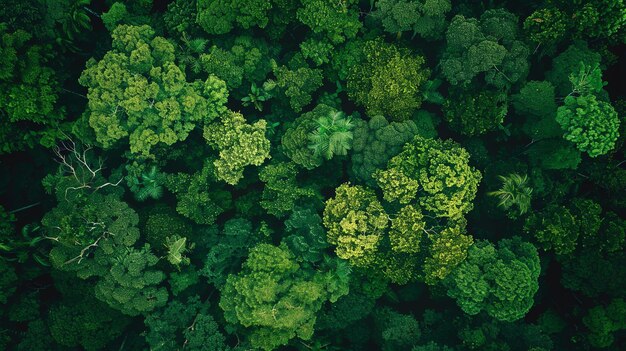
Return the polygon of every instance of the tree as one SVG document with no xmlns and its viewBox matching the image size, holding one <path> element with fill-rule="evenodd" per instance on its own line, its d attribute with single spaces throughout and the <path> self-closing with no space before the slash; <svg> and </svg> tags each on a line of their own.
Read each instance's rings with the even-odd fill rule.
<svg viewBox="0 0 626 351">
<path fill-rule="evenodd" d="M 565 98 L 565 105 L 560 107 L 557 112 L 556 119 L 565 132 L 564 137 L 565 139 L 574 143 L 580 151 L 588 153 L 590 157 L 596 157 L 607 153 L 613 149 L 618 138 L 620 121 L 618 116 L 611 104 L 600 100 L 594 95 L 577 96 L 569 96 Z"/>
<path fill-rule="evenodd" d="M 198 296 L 192 296 L 184 300 L 172 300 L 162 309 L 154 312 L 147 316 L 144 321 L 147 328 L 146 340 L 153 350 L 185 348 L 192 350 L 225 351 L 230 349 L 226 344 L 226 338 L 219 329 L 216 320 L 208 313 L 209 303 L 201 302 Z"/>
<path fill-rule="evenodd" d="M 361 50 L 362 62 L 352 66 L 347 77 L 347 88 L 348 96 L 358 104 L 365 107 L 368 116 L 384 115 L 395 121 L 403 121 L 409 118 L 421 105 L 423 99 L 421 88 L 426 82 L 430 73 L 428 69 L 423 67 L 425 60 L 422 56 L 415 56 L 407 50 L 398 48 L 394 45 L 386 43 L 380 39 L 366 41 Z"/>
<path fill-rule="evenodd" d="M 336 111 L 328 115 L 320 116 L 316 121 L 318 127 L 309 136 L 309 148 L 313 150 L 314 155 L 323 157 L 328 160 L 332 159 L 334 155 L 346 156 L 351 147 L 353 136 L 352 132 L 353 124 L 350 117 L 346 117 L 341 111 Z"/>
<path fill-rule="evenodd" d="M 540 265 L 538 253 L 533 245 L 522 241 L 518 236 L 511 239 L 504 239 L 499 242 L 497 250 L 491 243 L 484 241 L 478 241 L 469 249 L 467 259 L 458 265 L 444 282 L 448 290 L 448 296 L 454 298 L 463 311 L 471 315 L 484 311 L 493 318 L 504 321 L 514 321 L 524 316 L 534 303 L 533 298 L 538 289 L 538 279 L 540 271 Z"/>
<path fill-rule="evenodd" d="M 290 339 L 297 337 L 307 341 L 313 336 L 316 314 L 326 301 L 334 302 L 348 291 L 348 275 L 340 270 L 331 270 L 314 272 L 302 270 L 294 255 L 283 245 L 278 247 L 268 244 L 260 244 L 252 248 L 241 272 L 237 275 L 230 275 L 223 288 L 219 305 L 224 311 L 224 316 L 227 322 L 244 326 L 250 333 L 250 342 L 253 347 L 270 350 L 287 343 Z"/>
<path fill-rule="evenodd" d="M 340 117 L 337 125 L 331 124 L 335 115 L 335 119 L 341 116 L 342 112 L 332 107 L 323 104 L 319 104 L 311 111 L 303 114 L 297 118 L 288 128 L 283 135 L 281 140 L 283 153 L 287 156 L 295 163 L 307 169 L 313 169 L 321 165 L 331 145 L 330 137 L 334 138 L 332 144 L 338 148 L 337 151 L 345 149 L 352 137 L 351 128 L 351 124 L 346 124 L 348 120 Z M 323 127 L 322 122 L 323 124 L 329 127 Z M 325 155 L 322 151 L 326 151 Z"/>
<path fill-rule="evenodd" d="M 286 96 L 292 109 L 297 113 L 301 112 L 303 108 L 311 103 L 313 94 L 322 86 L 322 71 L 319 69 L 313 69 L 306 66 L 295 67 L 279 66 L 273 61 L 273 72 L 276 78 L 275 83 L 279 91 Z"/>
<path fill-rule="evenodd" d="M 379 243 L 382 239 L 389 220 L 388 217 L 373 191 L 360 186 L 351 186 L 348 182 L 335 189 L 335 197 L 327 201 L 323 217 L 324 225 L 327 229 L 327 239 L 329 243 L 336 246 L 336 252 L 338 257 L 349 260 L 354 266 L 368 267 L 375 261 Z"/>
<path fill-rule="evenodd" d="M 552 249 L 559 255 L 568 255 L 574 252 L 578 245 L 579 239 L 589 238 L 593 241 L 597 240 L 597 234 L 600 227 L 602 209 L 600 205 L 591 200 L 578 198 L 571 201 L 571 205 L 566 207 L 553 204 L 550 205 L 540 212 L 532 213 L 526 220 L 524 227 L 525 232 L 534 235 L 545 250 Z"/>
<path fill-rule="evenodd" d="M 249 165 L 259 166 L 264 162 L 266 158 L 270 158 L 269 152 L 270 146 L 269 140 L 265 137 L 266 125 L 266 121 L 261 119 L 251 124 L 247 124 L 245 119 L 242 114 L 233 111 L 229 111 L 220 118 L 221 123 L 216 123 L 206 126 L 204 130 L 204 137 L 210 145 L 218 151 L 220 158 L 214 162 L 216 177 L 232 185 L 236 185 L 243 176 L 244 168 Z"/>
<path fill-rule="evenodd" d="M 532 187 L 528 186 L 528 179 L 527 175 L 522 176 L 518 174 L 514 173 L 507 176 L 498 176 L 502 183 L 501 189 L 488 193 L 489 195 L 497 197 L 499 200 L 498 206 L 503 208 L 508 214 L 514 218 L 525 214 L 531 207 Z"/>
<path fill-rule="evenodd" d="M 503 9 L 486 10 L 481 16 L 480 20 L 457 15 L 452 19 L 446 34 L 446 48 L 440 63 L 443 75 L 451 85 L 466 87 L 477 77 L 484 77 L 484 82 L 497 88 L 509 87 L 525 78 L 529 69 L 527 58 L 531 52 L 519 38 L 518 27 L 518 18 L 513 14 Z"/>
<path fill-rule="evenodd" d="M 400 152 L 404 144 L 411 140 L 418 133 L 426 137 L 432 137 L 436 136 L 436 132 L 428 115 L 426 117 L 426 123 L 428 128 L 419 128 L 414 121 L 410 120 L 402 122 L 388 122 L 384 117 L 380 116 L 373 116 L 369 121 L 365 121 L 358 119 L 354 121 L 355 126 L 353 130 L 353 149 L 351 158 L 353 175 L 357 180 L 362 181 L 369 186 L 374 186 L 375 182 L 371 175 L 377 170 L 385 168 L 389 160 Z"/>
<path fill-rule="evenodd" d="M 112 49 L 99 61 L 90 58 L 78 82 L 88 88 L 89 107 L 88 120 L 96 135 L 97 140 L 105 148 L 111 148 L 119 141 L 127 137 L 131 153 L 136 157 L 153 158 L 152 148 L 158 145 L 171 145 L 186 138 L 196 125 L 206 124 L 218 116 L 226 112 L 225 104 L 228 95 L 225 82 L 211 75 L 203 82 L 197 80 L 191 83 L 187 82 L 185 74 L 175 63 L 174 46 L 164 38 L 155 36 L 153 29 L 148 26 L 119 25 L 112 32 Z"/>
<path fill-rule="evenodd" d="M 297 19 L 311 29 L 314 33 L 325 35 L 331 43 L 336 44 L 342 43 L 348 39 L 354 38 L 362 25 L 359 20 L 358 1 L 354 0 L 348 0 L 339 2 L 332 0 L 312 0 L 303 2 L 303 6 L 298 9 L 296 13 Z"/>
<path fill-rule="evenodd" d="M 622 298 L 617 298 L 612 300 L 606 307 L 601 305 L 591 308 L 583 319 L 584 325 L 589 329 L 588 340 L 592 347 L 601 348 L 605 348 L 611 346 L 614 341 L 614 333 L 626 328 L 626 304 Z"/>
<path fill-rule="evenodd" d="M 443 33 L 445 26 L 446 15 L 451 9 L 451 4 L 449 0 L 380 0 L 375 3 L 376 11 L 372 14 L 381 20 L 384 29 L 388 32 L 400 35 L 403 32 L 411 30 L 413 35 L 418 34 L 428 39 L 436 39 Z"/>
<path fill-rule="evenodd" d="M 501 91 L 480 91 L 476 93 L 466 90 L 453 89 L 450 97 L 443 105 L 444 118 L 451 126 L 455 130 L 465 135 L 473 136 L 482 134 L 496 129 L 501 126 L 507 114 L 508 110 L 507 94 Z"/>
<path fill-rule="evenodd" d="M 259 179 L 265 183 L 262 198 L 260 205 L 270 214 L 281 217 L 292 211 L 297 203 L 314 200 L 320 196 L 310 187 L 299 187 L 296 180 L 297 172 L 295 164 L 291 162 L 278 162 L 276 163 L 271 163 L 263 167 L 259 174 Z"/>
<path fill-rule="evenodd" d="M 61 131 L 64 114 L 64 109 L 57 103 L 61 86 L 57 74 L 50 66 L 53 57 L 50 53 L 51 47 L 47 45 L 37 45 L 31 34 L 20 29 L 11 32 L 6 24 L 0 23 L 0 51 L 2 55 L 0 62 L 0 112 L 3 116 L 0 120 L 0 150 L 2 154 L 33 147 L 39 144 L 49 147 L 53 146 L 56 140 L 62 138 Z"/>
<path fill-rule="evenodd" d="M 383 191 L 385 200 L 405 204 L 415 201 L 422 210 L 437 218 L 446 218 L 454 221 L 460 219 L 473 208 L 473 201 L 481 178 L 480 172 L 469 166 L 469 153 L 451 140 L 427 139 L 418 135 L 410 142 L 406 144 L 401 152 L 390 160 L 386 170 L 380 170 L 374 173 L 374 177 Z"/>
<path fill-rule="evenodd" d="M 246 29 L 253 27 L 265 28 L 269 21 L 267 12 L 271 9 L 274 1 L 254 0 L 243 1 L 239 0 L 221 0 L 217 1 L 205 0 L 197 0 L 197 16 L 196 20 L 199 26 L 209 34 L 216 35 L 229 33 L 235 26 Z"/>
<path fill-rule="evenodd" d="M 232 198 L 231 194 L 216 182 L 215 168 L 214 163 L 210 159 L 205 161 L 202 169 L 192 174 L 183 173 L 171 174 L 167 175 L 165 181 L 165 187 L 176 195 L 177 199 L 176 211 L 180 214 L 190 219 L 199 224 L 213 224 L 219 215 L 232 207 Z"/>
</svg>

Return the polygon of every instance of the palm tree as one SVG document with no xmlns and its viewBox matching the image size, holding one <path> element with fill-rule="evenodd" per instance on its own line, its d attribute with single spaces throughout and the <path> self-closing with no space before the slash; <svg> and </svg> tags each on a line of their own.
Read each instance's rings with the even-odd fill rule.
<svg viewBox="0 0 626 351">
<path fill-rule="evenodd" d="M 342 111 L 335 111 L 329 115 L 321 117 L 317 119 L 318 128 L 309 135 L 309 148 L 313 151 L 316 156 L 322 156 L 327 159 L 331 159 L 335 155 L 346 155 L 348 150 L 351 149 L 353 136 L 352 129 L 354 126 L 350 117 L 346 117 Z"/>
<path fill-rule="evenodd" d="M 502 182 L 502 186 L 499 190 L 487 193 L 489 195 L 498 197 L 500 201 L 498 205 L 508 211 L 516 211 L 512 208 L 517 206 L 517 214 L 521 215 L 527 212 L 531 206 L 531 197 L 533 189 L 527 185 L 528 179 L 527 175 L 522 176 L 514 173 L 507 176 L 498 176 Z"/>
</svg>

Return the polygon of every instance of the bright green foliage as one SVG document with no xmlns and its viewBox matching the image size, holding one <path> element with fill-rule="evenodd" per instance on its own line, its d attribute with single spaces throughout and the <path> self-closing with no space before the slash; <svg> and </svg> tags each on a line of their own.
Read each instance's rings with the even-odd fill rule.
<svg viewBox="0 0 626 351">
<path fill-rule="evenodd" d="M 459 264 L 465 260 L 468 254 L 468 250 L 474 242 L 470 235 L 466 235 L 458 225 L 443 229 L 440 233 L 429 232 L 429 238 L 431 242 L 430 255 L 424 260 L 424 279 L 427 284 L 434 285 L 448 276 Z"/>
<path fill-rule="evenodd" d="M 525 19 L 523 24 L 524 30 L 532 41 L 542 44 L 547 45 L 553 44 L 561 40 L 565 35 L 570 26 L 567 18 L 565 14 L 557 8 L 544 8 L 535 11 Z"/>
<path fill-rule="evenodd" d="M 594 67 L 600 63 L 601 59 L 601 55 L 589 49 L 586 42 L 576 41 L 554 59 L 552 63 L 552 70 L 546 72 L 546 79 L 552 83 L 558 96 L 564 97 L 571 93 L 573 89 L 570 79 L 571 74 L 579 73 L 582 62 L 587 67 Z"/>
<path fill-rule="evenodd" d="M 553 249 L 555 253 L 561 255 L 567 255 L 572 253 L 575 249 L 577 245 L 579 237 L 588 237 L 595 241 L 600 224 L 600 215 L 602 211 L 601 207 L 596 203 L 590 200 L 575 199 L 569 207 L 565 207 L 552 204 L 547 207 L 542 211 L 533 213 L 527 218 L 524 227 L 525 233 L 534 235 L 545 250 Z"/>
<path fill-rule="evenodd" d="M 562 139 L 544 139 L 532 144 L 526 152 L 532 164 L 535 164 L 544 169 L 550 170 L 561 169 L 576 169 L 581 161 L 581 154 L 572 143 L 569 142 Z"/>
<path fill-rule="evenodd" d="M 569 79 L 572 85 L 572 92 L 569 94 L 576 95 L 580 95 L 597 94 L 602 91 L 603 87 L 608 84 L 602 80 L 602 72 L 598 64 L 591 66 L 587 65 L 582 61 L 578 70 L 574 71 L 570 74 Z"/>
<path fill-rule="evenodd" d="M 219 185 L 215 183 L 215 168 L 212 161 L 207 160 L 201 170 L 193 174 L 181 173 L 168 175 L 165 182 L 165 186 L 177 196 L 177 202 L 176 211 L 180 214 L 190 219 L 199 224 L 213 224 L 217 217 L 231 207 L 232 203 L 231 194 Z"/>
<path fill-rule="evenodd" d="M 335 155 L 345 156 L 351 147 L 353 137 L 352 130 L 354 126 L 350 117 L 346 117 L 341 111 L 335 111 L 328 115 L 324 115 L 316 119 L 317 127 L 309 136 L 309 147 L 313 152 L 316 157 L 322 156 L 329 161 Z"/>
<path fill-rule="evenodd" d="M 588 339 L 591 346 L 598 348 L 605 348 L 611 346 L 614 341 L 614 333 L 626 329 L 626 302 L 620 298 L 615 298 L 606 306 L 597 306 L 590 309 L 588 315 L 583 318 L 583 322 L 589 330 Z"/>
<path fill-rule="evenodd" d="M 297 337 L 307 341 L 313 336 L 316 314 L 326 300 L 333 302 L 347 293 L 348 281 L 347 277 L 338 271 L 312 272 L 301 269 L 294 256 L 284 245 L 279 247 L 268 244 L 259 244 L 251 250 L 241 272 L 237 275 L 230 275 L 223 289 L 220 304 L 227 322 L 244 326 L 250 334 L 249 340 L 253 347 L 269 350 L 288 343 L 290 339 Z"/>
<path fill-rule="evenodd" d="M 375 2 L 376 10 L 373 15 L 381 20 L 384 30 L 390 33 L 400 33 L 406 31 L 412 31 L 412 35 L 419 34 L 423 37 L 430 39 L 434 39 L 439 37 L 445 29 L 445 21 L 446 13 L 451 10 L 451 4 L 450 0 L 380 0 Z"/>
<path fill-rule="evenodd" d="M 386 170 L 375 172 L 374 176 L 382 190 L 387 201 L 397 201 L 404 204 L 414 200 L 418 203 L 421 209 L 426 211 L 437 217 L 443 217 L 455 220 L 460 219 L 473 208 L 473 202 L 481 177 L 480 172 L 469 166 L 469 153 L 451 140 L 427 139 L 418 135 L 410 142 L 405 145 L 401 153 L 391 159 Z"/>
<path fill-rule="evenodd" d="M 372 174 L 378 169 L 384 168 L 389 160 L 400 152 L 404 144 L 412 139 L 419 132 L 423 135 L 429 137 L 434 137 L 434 129 L 431 124 L 432 130 L 424 131 L 420 130 L 412 120 L 408 120 L 403 122 L 389 122 L 381 115 L 372 117 L 368 122 L 359 119 L 354 122 L 355 126 L 353 130 L 353 150 L 351 159 L 352 163 L 352 170 L 356 178 L 371 186 L 375 184 Z"/>
<path fill-rule="evenodd" d="M 189 257 L 184 256 L 186 252 L 193 248 L 194 245 L 187 243 L 187 238 L 177 235 L 173 235 L 166 238 L 167 259 L 171 264 L 179 268 L 181 264 L 182 265 L 189 265 L 190 261 Z"/>
<path fill-rule="evenodd" d="M 197 0 L 197 24 L 208 33 L 212 35 L 229 33 L 235 26 L 246 29 L 256 27 L 264 28 L 268 23 L 268 16 L 267 12 L 272 8 L 272 1 L 262 0 Z"/>
<path fill-rule="evenodd" d="M 241 98 L 242 105 L 247 107 L 251 105 L 255 107 L 255 109 L 259 111 L 263 111 L 263 103 L 267 101 L 272 98 L 270 91 L 273 89 L 269 88 L 269 84 L 263 84 L 265 86 L 257 87 L 255 83 L 252 83 L 248 95 Z M 265 88 L 268 87 L 268 89 Z"/>
<path fill-rule="evenodd" d="M 540 271 L 540 263 L 536 248 L 532 244 L 524 242 L 518 237 L 510 239 L 504 239 L 499 242 L 497 250 L 491 243 L 484 241 L 478 241 L 469 248 L 467 259 L 458 266 L 449 276 L 445 283 L 448 288 L 448 295 L 456 300 L 463 311 L 471 315 L 484 311 L 493 318 L 504 321 L 514 321 L 523 317 L 533 305 L 533 298 L 538 289 L 538 278 Z"/>
<path fill-rule="evenodd" d="M 49 52 L 51 47 L 33 44 L 32 35 L 22 30 L 8 32 L 6 24 L 0 23 L 0 113 L 2 117 L 0 121 L 0 154 L 21 150 L 27 147 L 31 148 L 39 144 L 49 147 L 59 138 L 61 133 L 58 129 L 64 116 L 64 111 L 56 106 L 60 87 L 56 73 L 48 66 L 52 60 L 52 56 Z"/>
<path fill-rule="evenodd" d="M 347 79 L 347 88 L 348 96 L 358 104 L 364 106 L 369 116 L 384 115 L 395 121 L 403 121 L 407 119 L 421 106 L 422 100 L 421 86 L 427 82 L 430 71 L 424 67 L 425 59 L 421 56 L 414 55 L 405 49 L 401 49 L 392 44 L 385 43 L 380 39 L 365 42 L 361 48 L 363 61 L 359 64 L 353 65 L 350 70 Z"/>
<path fill-rule="evenodd" d="M 411 205 L 408 205 L 400 210 L 395 218 L 391 220 L 391 226 L 389 232 L 389 239 L 392 250 L 396 252 L 413 253 L 419 252 L 422 238 L 424 236 L 426 224 L 423 215 L 419 209 L 417 209 Z"/>
<path fill-rule="evenodd" d="M 326 121 L 330 117 L 340 112 L 332 107 L 326 105 L 320 104 L 311 111 L 303 114 L 296 119 L 285 132 L 282 138 L 282 152 L 286 155 L 295 163 L 307 169 L 313 169 L 321 165 L 323 161 L 323 155 L 318 153 L 316 154 L 313 149 L 309 147 L 311 142 L 310 137 L 316 133 L 320 128 L 319 120 Z M 341 142 L 345 144 L 345 139 L 344 135 L 338 135 L 343 137 Z"/>
<path fill-rule="evenodd" d="M 269 157 L 270 141 L 265 137 L 266 125 L 266 121 L 261 119 L 251 124 L 247 124 L 245 119 L 242 114 L 233 111 L 229 111 L 220 118 L 220 123 L 215 123 L 205 127 L 204 132 L 204 137 L 210 145 L 219 151 L 219 159 L 214 161 L 215 169 L 215 173 L 218 179 L 222 180 L 229 184 L 236 185 L 243 176 L 244 168 L 249 165 L 259 166 Z"/>
<path fill-rule="evenodd" d="M 507 176 L 498 176 L 502 183 L 501 189 L 488 193 L 489 195 L 497 197 L 499 201 L 498 206 L 503 208 L 506 212 L 514 218 L 524 214 L 531 208 L 532 188 L 528 184 L 528 179 L 527 175 L 521 175 L 514 173 Z"/>
<path fill-rule="evenodd" d="M 486 90 L 475 93 L 467 90 L 459 90 L 455 89 L 443 105 L 444 118 L 451 126 L 455 130 L 465 135 L 473 136 L 482 134 L 496 129 L 501 126 L 508 110 L 507 101 L 507 94 L 501 91 L 496 91 Z"/>
<path fill-rule="evenodd" d="M 48 317 L 48 321 L 51 333 L 56 342 L 67 347 L 81 347 L 86 350 L 102 350 L 112 341 L 119 336 L 127 325 L 129 321 L 126 317 L 119 312 L 112 309 L 105 304 L 89 296 L 81 296 L 81 300 L 64 303 L 52 307 L 49 312 Z"/>
<path fill-rule="evenodd" d="M 282 217 L 292 211 L 297 203 L 310 201 L 317 196 L 316 192 L 311 188 L 307 187 L 299 187 L 296 181 L 297 171 L 295 164 L 291 162 L 278 162 L 280 163 L 269 164 L 263 167 L 259 174 L 259 179 L 265 183 L 262 198 L 260 205 L 270 214 L 278 217 Z"/>
<path fill-rule="evenodd" d="M 319 69 L 313 69 L 306 67 L 302 67 L 291 69 L 285 66 L 278 66 L 274 63 L 273 72 L 276 77 L 276 87 L 288 98 L 290 106 L 295 112 L 299 112 L 312 101 L 312 94 L 322 86 L 322 71 Z"/>
<path fill-rule="evenodd" d="M 261 235 L 258 230 L 253 230 L 251 222 L 246 219 L 236 218 L 225 222 L 222 233 L 214 236 L 210 242 L 210 247 L 206 255 L 204 268 L 201 270 L 201 274 L 206 277 L 209 283 L 214 285 L 219 288 L 223 287 L 229 274 L 233 274 L 239 271 L 242 263 L 248 255 L 248 250 L 265 239 Z"/>
<path fill-rule="evenodd" d="M 161 310 L 148 315 L 144 322 L 147 328 L 146 339 L 152 350 L 174 350 L 182 348 L 198 351 L 202 350 L 209 351 L 225 351 L 231 349 L 225 344 L 226 339 L 213 318 L 208 312 L 209 304 L 201 302 L 198 296 L 193 296 L 184 301 L 174 300 L 170 302 Z"/>
<path fill-rule="evenodd" d="M 332 43 L 337 44 L 341 43 L 348 39 L 354 38 L 362 25 L 359 19 L 358 0 L 345 0 L 341 1 L 329 0 L 307 0 L 302 2 L 304 7 L 299 8 L 296 13 L 297 19 L 310 28 L 315 33 L 320 33 L 326 36 Z"/>
<path fill-rule="evenodd" d="M 255 82 L 259 83 L 263 81 L 272 69 L 271 63 L 272 49 L 267 42 L 261 39 L 254 38 L 250 36 L 239 36 L 221 46 L 214 45 L 207 50 L 203 50 L 200 56 L 200 60 L 203 71 L 210 75 L 214 75 L 225 81 L 229 89 L 234 89 L 243 85 L 245 86 Z"/>
<path fill-rule="evenodd" d="M 327 238 L 329 243 L 336 246 L 336 252 L 338 257 L 349 260 L 353 264 L 357 266 L 366 267 L 372 263 L 379 245 L 389 221 L 388 217 L 373 191 L 360 186 L 352 186 L 347 183 L 338 187 L 335 191 L 335 197 L 327 200 L 323 217 L 324 225 L 328 229 Z"/>
<path fill-rule="evenodd" d="M 103 13 L 101 16 L 102 21 L 106 28 L 110 31 L 114 30 L 118 24 L 123 23 L 125 19 L 129 18 L 130 16 L 124 3 L 120 2 L 114 2 L 108 10 L 108 11 Z"/>
<path fill-rule="evenodd" d="M 619 136 L 619 130 L 620 120 L 616 112 L 610 103 L 598 100 L 595 95 L 588 95 L 579 97 L 569 96 L 565 99 L 565 105 L 560 107 L 557 112 L 556 119 L 565 132 L 564 138 L 574 143 L 580 151 L 587 152 L 589 156 L 594 157 L 605 154 L 614 149 L 617 140 Z"/>
<path fill-rule="evenodd" d="M 483 73 L 485 82 L 498 88 L 508 87 L 519 81 L 523 80 L 528 72 L 528 64 L 527 57 L 530 53 L 525 44 L 518 39 L 518 17 L 502 9 L 485 11 L 479 20 L 458 15 L 453 18 L 448 28 L 446 35 L 447 46 L 440 63 L 443 76 L 453 85 L 468 86 L 476 77 Z"/>
<path fill-rule="evenodd" d="M 155 37 L 154 32 L 149 26 L 136 26 L 120 25 L 112 32 L 113 48 L 99 61 L 89 60 L 79 80 L 82 85 L 88 87 L 89 109 L 89 125 L 94 129 L 98 141 L 105 148 L 111 148 L 119 141 L 128 137 L 131 153 L 141 157 L 151 157 L 151 149 L 155 146 L 164 144 L 168 146 L 185 139 L 197 124 L 207 123 L 226 111 L 225 104 L 228 94 L 225 83 L 212 75 L 204 82 L 198 80 L 191 83 L 186 82 L 185 74 L 175 63 L 174 46 L 162 37 Z"/>
<path fill-rule="evenodd" d="M 112 265 L 108 274 L 99 281 L 95 289 L 96 297 L 125 314 L 132 316 L 146 313 L 164 305 L 167 301 L 168 297 L 167 289 L 159 285 L 165 278 L 163 272 L 151 268 L 158 262 L 158 258 L 151 253 L 149 245 L 145 245 L 141 250 L 131 249 L 118 253 L 112 260 Z"/>
</svg>

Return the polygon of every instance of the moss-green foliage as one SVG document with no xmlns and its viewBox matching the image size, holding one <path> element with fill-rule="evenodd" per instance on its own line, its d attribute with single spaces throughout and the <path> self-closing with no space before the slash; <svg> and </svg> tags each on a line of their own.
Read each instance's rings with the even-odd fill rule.
<svg viewBox="0 0 626 351">
<path fill-rule="evenodd" d="M 290 162 L 282 162 L 273 164 L 271 163 L 263 167 L 259 174 L 260 180 L 265 183 L 262 198 L 260 205 L 270 214 L 281 217 L 287 214 L 296 207 L 296 204 L 310 201 L 316 197 L 316 192 L 311 188 L 298 186 L 296 181 L 297 169 L 294 163 Z"/>
<path fill-rule="evenodd" d="M 27 147 L 31 148 L 39 144 L 49 147 L 53 145 L 56 139 L 61 137 L 59 129 L 64 118 L 64 110 L 57 105 L 60 86 L 57 74 L 49 65 L 53 58 L 50 45 L 37 45 L 31 34 L 21 29 L 10 31 L 7 25 L 0 22 L 0 69 L 0 110 L 2 114 L 0 121 L 0 154 L 10 153 Z"/>
<path fill-rule="evenodd" d="M 263 29 L 268 23 L 267 13 L 272 7 L 272 2 L 264 0 L 222 0 L 218 1 L 204 0 L 197 0 L 197 24 L 209 34 L 225 34 L 230 32 L 235 26 L 246 29 L 256 26 Z"/>
<path fill-rule="evenodd" d="M 69 347 L 75 347 L 79 346 L 87 350 L 100 350 L 106 347 L 112 341 L 119 336 L 127 325 L 129 321 L 124 315 L 92 297 L 87 297 L 69 304 L 62 304 L 52 307 L 48 314 L 48 319 L 50 326 L 50 331 L 55 341 L 61 345 Z"/>
<path fill-rule="evenodd" d="M 215 123 L 206 127 L 203 134 L 208 143 L 219 152 L 219 158 L 214 163 L 216 177 L 232 185 L 236 185 L 243 176 L 244 168 L 249 165 L 260 166 L 266 159 L 270 157 L 269 153 L 270 143 L 265 136 L 266 126 L 266 121 L 261 119 L 249 125 L 240 113 L 229 111 L 219 119 L 221 123 Z"/>
<path fill-rule="evenodd" d="M 422 100 L 421 87 L 426 81 L 430 74 L 430 70 L 424 67 L 425 59 L 395 45 L 386 43 L 380 39 L 365 42 L 361 49 L 363 60 L 360 64 L 353 65 L 347 78 L 347 91 L 349 96 L 358 104 L 363 106 L 369 116 L 384 115 L 395 121 L 403 121 L 409 118 L 421 105 Z"/>
<path fill-rule="evenodd" d="M 334 302 L 341 296 L 347 293 L 347 278 L 344 273 L 337 271 L 318 272 L 309 276 L 301 269 L 290 250 L 283 246 L 278 247 L 267 244 L 259 244 L 251 250 L 241 272 L 237 275 L 230 275 L 222 291 L 220 306 L 224 311 L 224 316 L 228 323 L 238 323 L 246 327 L 250 335 L 250 342 L 253 347 L 269 350 L 284 344 L 295 337 L 308 341 L 313 335 L 316 318 L 315 314 L 327 300 Z"/>
<path fill-rule="evenodd" d="M 583 322 L 590 332 L 587 337 L 589 342 L 593 347 L 602 348 L 608 347 L 612 345 L 614 341 L 614 333 L 626 329 L 626 304 L 623 299 L 614 299 L 606 306 L 596 306 L 589 310 L 589 314 L 583 318 Z"/>
<path fill-rule="evenodd" d="M 286 66 L 279 66 L 274 63 L 273 72 L 276 78 L 275 85 L 289 101 L 289 104 L 295 112 L 301 112 L 305 106 L 309 105 L 312 101 L 312 95 L 322 84 L 322 73 L 320 69 L 313 69 L 306 66 L 294 68 L 290 68 Z"/>
<path fill-rule="evenodd" d="M 374 16 L 380 19 L 384 30 L 390 33 L 399 33 L 409 31 L 414 35 L 418 34 L 424 38 L 435 39 L 441 36 L 445 29 L 446 19 L 446 13 L 451 10 L 451 4 L 449 0 L 381 0 L 375 3 L 376 9 Z"/>
<path fill-rule="evenodd" d="M 498 88 L 508 87 L 525 78 L 529 69 L 527 58 L 530 53 L 528 48 L 520 39 L 518 20 L 517 16 L 502 9 L 486 10 L 479 19 L 473 18 L 467 18 L 461 15 L 457 15 L 452 19 L 446 34 L 446 49 L 440 63 L 443 76 L 453 85 L 467 86 L 478 78 L 484 77 L 484 82 Z"/>
<path fill-rule="evenodd" d="M 467 260 L 462 263 L 453 271 L 445 282 L 448 289 L 448 295 L 456 300 L 460 308 L 469 314 L 476 314 L 482 311 L 499 320 L 506 321 L 513 321 L 523 317 L 533 304 L 533 298 L 538 289 L 538 278 L 540 271 L 540 263 L 537 251 L 533 245 L 522 241 L 518 236 L 511 239 L 506 239 L 499 241 L 497 250 L 491 243 L 479 241 L 469 248 Z"/>
<path fill-rule="evenodd" d="M 175 63 L 174 46 L 164 38 L 155 36 L 153 29 L 148 26 L 136 26 L 120 25 L 112 32 L 113 48 L 99 61 L 92 59 L 88 61 L 87 66 L 80 79 L 80 83 L 88 88 L 89 108 L 89 125 L 94 129 L 98 141 L 105 148 L 112 148 L 118 141 L 127 139 L 131 153 L 139 157 L 151 157 L 153 147 L 164 144 L 168 146 L 186 139 L 195 126 L 209 122 L 225 112 L 224 104 L 228 95 L 225 83 L 212 75 L 204 81 L 197 80 L 191 83 L 187 82 L 185 74 Z"/>
<path fill-rule="evenodd" d="M 208 311 L 209 306 L 207 302 L 201 302 L 199 296 L 192 296 L 185 300 L 174 300 L 168 303 L 164 308 L 149 315 L 144 322 L 147 328 L 146 341 L 153 349 L 175 349 L 183 346 L 192 350 L 225 351 L 230 349 L 226 344 L 226 338 L 220 330 L 215 320 Z"/>
<path fill-rule="evenodd" d="M 296 16 L 298 20 L 310 28 L 314 33 L 326 36 L 331 42 L 336 44 L 341 43 L 354 37 L 363 24 L 359 20 L 359 13 L 356 4 L 359 2 L 355 0 L 347 0 L 338 2 L 333 0 L 311 0 L 302 2 L 303 6 L 297 10 Z"/>
</svg>

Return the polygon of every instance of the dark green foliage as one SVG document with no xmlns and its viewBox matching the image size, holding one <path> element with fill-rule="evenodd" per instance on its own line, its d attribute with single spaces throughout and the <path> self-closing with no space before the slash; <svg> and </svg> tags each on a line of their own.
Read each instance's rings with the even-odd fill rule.
<svg viewBox="0 0 626 351">
<path fill-rule="evenodd" d="M 440 63 L 443 76 L 453 85 L 467 86 L 478 77 L 484 77 L 484 82 L 498 88 L 508 87 L 524 79 L 529 70 L 527 58 L 530 53 L 528 49 L 520 39 L 518 27 L 518 18 L 513 14 L 502 9 L 486 10 L 481 16 L 480 20 L 457 15 L 452 19 L 446 34 L 446 49 Z"/>
<path fill-rule="evenodd" d="M 494 318 L 504 321 L 514 321 L 524 316 L 533 304 L 533 298 L 538 289 L 538 278 L 540 270 L 539 257 L 535 248 L 532 244 L 524 242 L 518 236 L 511 239 L 506 239 L 499 241 L 497 250 L 491 243 L 479 241 L 469 248 L 467 260 L 460 264 L 451 274 L 445 283 L 448 288 L 448 295 L 456 300 L 460 307 L 467 313 L 471 315 L 484 311 Z"/>
<path fill-rule="evenodd" d="M 482 91 L 476 94 L 466 91 L 458 90 L 454 90 L 449 99 L 443 105 L 444 118 L 451 126 L 455 130 L 462 134 L 471 136 L 483 134 L 486 132 L 494 130 L 501 126 L 508 110 L 507 103 L 507 96 L 504 92 L 496 91 Z"/>
<path fill-rule="evenodd" d="M 422 56 L 417 56 L 405 49 L 400 49 L 392 44 L 388 44 L 379 39 L 368 41 L 360 48 L 363 61 L 356 65 L 351 66 L 349 75 L 347 77 L 347 94 L 358 104 L 364 107 L 367 115 L 372 116 L 381 115 L 386 116 L 395 121 L 403 121 L 409 118 L 421 105 L 422 100 L 421 87 L 426 81 L 430 74 L 430 70 L 423 67 L 425 60 Z"/>
<path fill-rule="evenodd" d="M 153 351 L 338 350 L 482 351 L 623 350 L 626 331 L 626 199 L 626 94 L 622 80 L 626 37 L 626 0 L 461 1 L 428 0 L 2 0 L 0 9 L 0 350 L 149 350 Z"/>
</svg>

